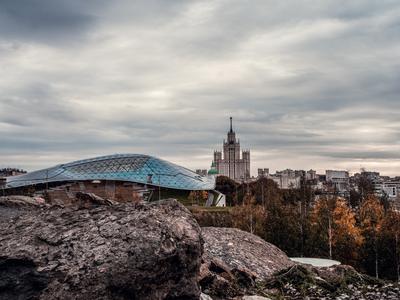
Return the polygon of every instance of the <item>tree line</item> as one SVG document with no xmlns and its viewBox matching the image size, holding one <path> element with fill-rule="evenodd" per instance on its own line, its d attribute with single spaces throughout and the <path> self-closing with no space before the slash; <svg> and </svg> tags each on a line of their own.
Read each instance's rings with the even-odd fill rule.
<svg viewBox="0 0 400 300">
<path fill-rule="evenodd" d="M 309 257 L 330 258 L 352 266 L 360 271 L 376 277 L 400 281 L 400 214 L 392 208 L 386 197 L 378 197 L 374 195 L 373 185 L 364 178 L 360 178 L 357 189 L 351 191 L 349 199 L 345 199 L 334 194 L 326 195 L 315 195 L 310 185 L 303 181 L 298 189 L 281 190 L 273 180 L 266 178 L 261 178 L 255 182 L 239 184 L 226 177 L 217 177 L 217 189 L 226 195 L 228 205 L 233 207 L 229 212 L 229 219 L 225 214 L 223 223 L 216 226 L 232 226 L 253 233 L 274 244 L 286 252 L 291 257 Z M 213 222 L 218 223 L 214 217 Z"/>
<path fill-rule="evenodd" d="M 12 168 L 8 167 L 9 168 L 1 168 L 0 171 L 0 176 L 11 176 L 14 172 L 17 173 L 23 174 L 24 173 L 28 173 L 25 170 L 16 168 Z"/>
</svg>

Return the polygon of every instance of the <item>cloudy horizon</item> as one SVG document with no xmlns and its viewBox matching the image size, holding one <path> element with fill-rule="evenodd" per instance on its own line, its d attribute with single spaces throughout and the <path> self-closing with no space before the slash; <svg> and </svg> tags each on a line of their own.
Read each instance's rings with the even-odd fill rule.
<svg viewBox="0 0 400 300">
<path fill-rule="evenodd" d="M 193 169 L 210 167 L 213 151 L 221 149 L 232 115 L 235 129 L 243 149 L 251 149 L 252 176 L 258 168 L 269 167 L 272 171 L 286 169 L 315 169 L 321 173 L 326 169 L 341 169 L 357 172 L 362 168 L 379 171 L 384 175 L 400 175 L 400 2 L 396 0 L 312 1 L 307 0 L 285 1 L 160 1 L 121 1 L 33 0 L 25 1 L 1 0 L 0 5 L 0 114 L 0 167 L 19 167 L 30 171 L 78 159 L 117 153 L 143 153 L 157 156 Z"/>
</svg>

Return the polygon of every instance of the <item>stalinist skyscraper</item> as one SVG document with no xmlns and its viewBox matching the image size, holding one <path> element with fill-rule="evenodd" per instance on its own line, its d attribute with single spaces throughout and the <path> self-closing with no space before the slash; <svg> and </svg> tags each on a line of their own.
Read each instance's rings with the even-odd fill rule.
<svg viewBox="0 0 400 300">
<path fill-rule="evenodd" d="M 219 175 L 227 176 L 237 181 L 247 181 L 250 177 L 250 151 L 246 150 L 242 152 L 242 157 L 240 157 L 240 141 L 236 139 L 236 135 L 233 130 L 232 123 L 232 117 L 230 117 L 230 130 L 227 135 L 227 140 L 224 140 L 223 145 L 223 158 L 221 151 L 214 151 L 214 159 L 213 164 L 218 172 Z"/>
</svg>

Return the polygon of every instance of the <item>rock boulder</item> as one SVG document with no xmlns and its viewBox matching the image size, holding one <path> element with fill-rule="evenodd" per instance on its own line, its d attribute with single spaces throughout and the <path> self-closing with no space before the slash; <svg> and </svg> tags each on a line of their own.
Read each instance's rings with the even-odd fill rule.
<svg viewBox="0 0 400 300">
<path fill-rule="evenodd" d="M 287 257 L 285 253 L 275 246 L 250 233 L 242 231 L 238 229 L 230 228 L 203 227 L 202 230 L 203 237 L 205 242 L 203 260 L 200 272 L 200 284 L 203 291 L 214 299 L 236 299 L 249 293 L 257 293 L 257 288 L 256 281 L 261 281 L 267 278 L 276 272 L 280 271 L 294 265 L 294 263 Z"/>
<path fill-rule="evenodd" d="M 0 212 L 0 299 L 146 299 L 199 299 L 198 274 L 200 268 L 202 252 L 202 239 L 200 229 L 190 212 L 175 200 L 165 200 L 150 204 L 124 204 L 109 206 L 102 206 L 90 209 L 52 208 L 23 210 L 11 217 L 1 217 L 5 215 L 10 216 L 10 208 L 0 207 L 7 211 Z"/>
<path fill-rule="evenodd" d="M 294 265 L 284 252 L 277 247 L 254 235 L 235 228 L 202 227 L 202 231 L 204 240 L 204 259 L 206 262 L 215 259 L 221 260 L 233 270 L 246 270 L 258 279 L 264 279 L 276 272 Z"/>
</svg>

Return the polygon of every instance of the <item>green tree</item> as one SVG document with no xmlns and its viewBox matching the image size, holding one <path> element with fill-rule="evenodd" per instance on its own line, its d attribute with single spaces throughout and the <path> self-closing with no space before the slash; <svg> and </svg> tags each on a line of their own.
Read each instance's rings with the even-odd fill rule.
<svg viewBox="0 0 400 300">
<path fill-rule="evenodd" d="M 257 181 L 249 183 L 249 192 L 254 196 L 256 203 L 265 207 L 266 207 L 269 201 L 275 201 L 281 197 L 281 192 L 278 186 L 274 181 L 270 179 L 265 177 L 260 177 Z M 247 189 L 247 184 L 243 184 L 246 185 L 239 189 L 245 192 Z"/>
<path fill-rule="evenodd" d="M 290 256 L 302 256 L 302 233 L 299 226 L 300 218 L 298 207 L 293 205 L 284 204 L 281 199 L 277 198 L 268 202 L 266 208 L 267 212 L 267 216 L 264 239 L 280 248 Z"/>
<path fill-rule="evenodd" d="M 235 181 L 225 176 L 218 176 L 216 179 L 216 190 L 222 193 L 226 196 L 226 200 L 227 206 L 233 206 L 238 204 L 238 190 L 239 184 Z"/>
<path fill-rule="evenodd" d="M 384 218 L 382 224 L 378 241 L 380 252 L 380 270 L 381 276 L 388 279 L 400 281 L 400 216 L 399 212 L 391 210 L 387 213 Z"/>
<path fill-rule="evenodd" d="M 263 206 L 257 204 L 254 197 L 249 194 L 245 197 L 244 205 L 239 205 L 234 207 L 231 212 L 233 225 L 235 227 L 259 236 L 264 236 L 264 231 L 267 213 Z"/>
<path fill-rule="evenodd" d="M 360 194 L 361 201 L 365 200 L 368 196 L 373 195 L 374 195 L 374 185 L 372 180 L 364 173 L 362 173 L 358 178 L 356 182 L 359 194 Z"/>
</svg>

